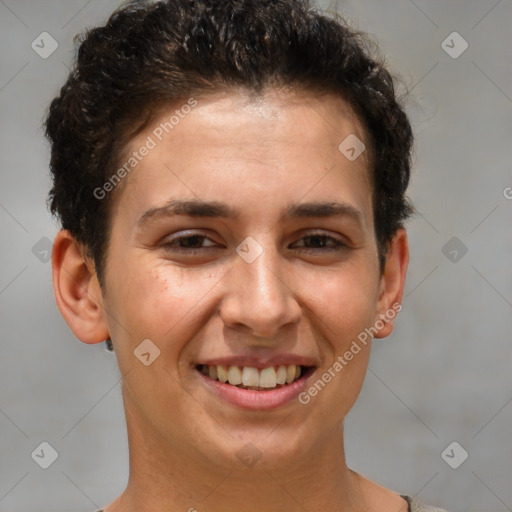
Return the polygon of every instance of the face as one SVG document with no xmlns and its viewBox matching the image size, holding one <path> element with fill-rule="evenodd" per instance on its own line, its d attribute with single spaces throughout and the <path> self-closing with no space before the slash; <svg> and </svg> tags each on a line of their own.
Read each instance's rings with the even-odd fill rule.
<svg viewBox="0 0 512 512">
<path fill-rule="evenodd" d="M 123 394 L 128 420 L 150 439 L 158 439 L 172 450 L 219 465 L 237 462 L 237 452 L 249 442 L 257 446 L 267 464 L 277 464 L 298 454 L 318 453 L 322 443 L 334 436 L 361 389 L 369 354 L 369 342 L 356 353 L 353 342 L 385 312 L 374 230 L 367 152 L 352 162 L 337 147 L 350 134 L 364 142 L 365 133 L 345 102 L 332 96 L 282 95 L 273 89 L 257 99 L 238 91 L 201 98 L 193 108 L 181 109 L 181 115 L 167 134 L 161 127 L 180 106 L 167 110 L 143 133 L 129 143 L 127 154 L 152 145 L 126 178 L 115 204 L 105 276 L 106 292 L 103 298 L 106 318 L 124 382 Z"/>
</svg>

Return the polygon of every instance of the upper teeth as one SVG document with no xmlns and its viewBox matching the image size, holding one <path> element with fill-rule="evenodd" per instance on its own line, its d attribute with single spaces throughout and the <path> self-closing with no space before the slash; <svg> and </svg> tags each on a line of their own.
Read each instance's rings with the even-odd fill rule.
<svg viewBox="0 0 512 512">
<path fill-rule="evenodd" d="M 276 367 L 273 366 L 261 369 L 253 367 L 226 366 L 220 365 L 214 366 L 202 365 L 201 372 L 215 380 L 237 386 L 267 388 L 274 388 L 278 385 L 289 384 L 301 376 L 301 367 L 293 364 L 289 365 L 280 365 Z"/>
</svg>

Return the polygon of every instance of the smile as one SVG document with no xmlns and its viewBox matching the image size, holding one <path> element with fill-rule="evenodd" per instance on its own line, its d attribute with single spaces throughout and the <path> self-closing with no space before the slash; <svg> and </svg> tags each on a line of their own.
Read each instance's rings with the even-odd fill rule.
<svg viewBox="0 0 512 512">
<path fill-rule="evenodd" d="M 204 375 L 215 381 L 228 384 L 237 388 L 250 390 L 265 391 L 281 388 L 291 384 L 300 378 L 301 375 L 308 374 L 311 367 L 297 365 L 293 364 L 285 365 L 271 366 L 259 369 L 255 367 L 231 365 L 211 365 L 201 364 L 196 366 L 196 369 Z"/>
<path fill-rule="evenodd" d="M 260 363 L 238 364 L 217 364 L 213 362 L 209 364 L 195 364 L 195 373 L 202 380 L 214 399 L 246 410 L 259 411 L 270 410 L 297 403 L 298 397 L 307 387 L 309 378 L 313 375 L 317 367 L 294 364 L 278 364 L 270 367 L 270 361 L 264 365 Z"/>
</svg>

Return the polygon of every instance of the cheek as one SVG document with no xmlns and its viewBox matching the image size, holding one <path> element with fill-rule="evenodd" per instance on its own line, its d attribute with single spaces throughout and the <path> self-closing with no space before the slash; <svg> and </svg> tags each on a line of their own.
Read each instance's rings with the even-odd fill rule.
<svg viewBox="0 0 512 512">
<path fill-rule="evenodd" d="M 347 264 L 343 267 L 320 274 L 317 272 L 310 274 L 304 272 L 301 276 L 302 287 L 304 291 L 303 297 L 308 297 L 306 301 L 312 313 L 317 319 L 321 330 L 334 347 L 341 349 L 362 331 L 372 323 L 375 315 L 378 295 L 378 282 L 368 271 L 364 272 L 362 268 L 355 268 L 356 265 Z M 314 323 L 315 318 L 311 318 Z"/>
<path fill-rule="evenodd" d="M 352 270 L 333 272 L 329 278 L 312 280 L 308 284 L 314 292 L 310 292 L 312 317 L 311 322 L 320 333 L 319 343 L 323 344 L 324 357 L 322 367 L 318 372 L 317 378 L 302 396 L 304 400 L 309 400 L 321 410 L 326 411 L 318 416 L 318 423 L 323 427 L 329 424 L 333 425 L 347 414 L 355 402 L 362 388 L 370 355 L 371 338 L 367 336 L 362 343 L 360 335 L 365 335 L 365 329 L 373 324 L 377 292 L 375 283 L 361 272 Z"/>
<path fill-rule="evenodd" d="M 123 347 L 130 346 L 130 353 L 143 339 L 151 339 L 162 351 L 178 353 L 187 341 L 187 333 L 192 333 L 197 327 L 197 308 L 216 281 L 203 272 L 175 267 L 165 263 L 150 264 L 139 262 L 137 264 L 118 266 L 122 271 L 112 272 L 110 286 L 113 293 L 107 307 L 112 314 L 110 324 L 116 332 L 118 340 L 122 340 Z"/>
</svg>

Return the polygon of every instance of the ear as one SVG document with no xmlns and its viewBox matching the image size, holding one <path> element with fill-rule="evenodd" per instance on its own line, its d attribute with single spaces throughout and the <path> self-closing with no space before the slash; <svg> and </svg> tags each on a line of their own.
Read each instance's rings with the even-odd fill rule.
<svg viewBox="0 0 512 512">
<path fill-rule="evenodd" d="M 376 318 L 376 324 L 380 325 L 385 324 L 375 335 L 376 338 L 383 338 L 389 336 L 393 330 L 395 317 L 402 308 L 401 303 L 403 296 L 406 276 L 409 260 L 409 252 L 407 234 L 405 229 L 399 229 L 391 241 L 386 257 L 384 270 L 381 276 L 379 300 L 378 301 L 378 318 Z"/>
<path fill-rule="evenodd" d="M 80 246 L 68 230 L 61 230 L 55 237 L 52 254 L 52 267 L 54 291 L 56 301 L 59 309 L 66 322 L 73 332 L 82 342 L 90 344 L 102 342 L 110 336 L 105 319 L 102 294 L 93 264 L 84 255 Z"/>
</svg>

